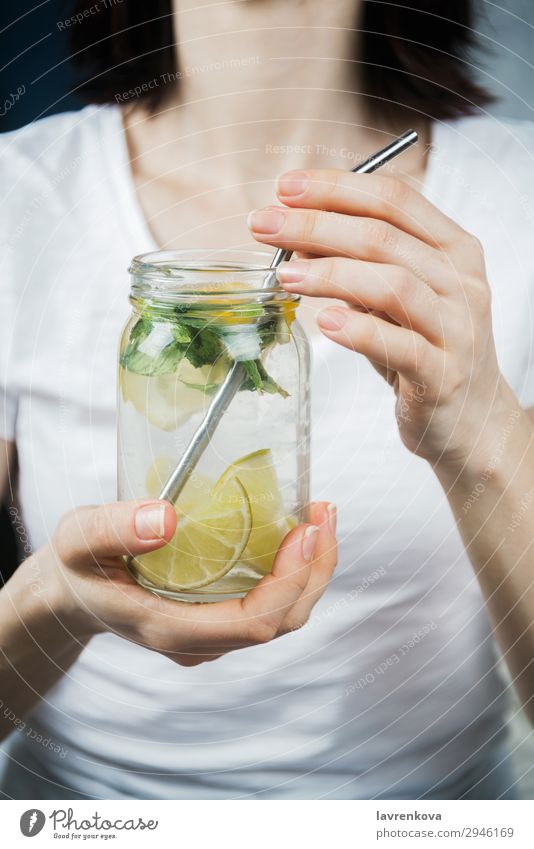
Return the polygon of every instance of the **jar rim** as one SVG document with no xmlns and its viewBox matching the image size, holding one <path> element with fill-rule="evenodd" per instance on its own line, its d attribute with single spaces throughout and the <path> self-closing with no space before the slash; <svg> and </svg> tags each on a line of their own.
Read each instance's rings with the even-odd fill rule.
<svg viewBox="0 0 534 849">
<path fill-rule="evenodd" d="M 264 302 L 286 300 L 299 301 L 299 296 L 288 292 L 281 287 L 271 266 L 273 255 L 263 251 L 222 249 L 218 250 L 196 250 L 155 251 L 137 255 L 132 260 L 128 270 L 132 278 L 131 297 L 134 301 L 138 299 L 153 299 L 159 302 L 174 303 L 188 301 L 206 302 L 210 298 L 230 297 L 232 302 L 246 302 L 252 298 Z"/>
<path fill-rule="evenodd" d="M 210 278 L 224 274 L 237 275 L 237 280 L 249 276 L 266 276 L 273 270 L 271 266 L 273 255 L 265 251 L 220 249 L 222 250 L 192 249 L 194 250 L 163 250 L 148 252 L 134 256 L 128 270 L 132 276 L 148 280 L 165 282 L 170 286 L 173 281 L 178 285 L 183 278 L 181 273 L 206 276 Z M 279 288 L 275 275 L 273 273 L 267 289 Z"/>
</svg>

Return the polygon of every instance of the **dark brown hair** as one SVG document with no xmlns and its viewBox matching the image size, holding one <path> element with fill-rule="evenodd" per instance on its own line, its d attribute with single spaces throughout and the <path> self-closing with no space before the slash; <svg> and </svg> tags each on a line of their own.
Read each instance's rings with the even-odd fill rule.
<svg viewBox="0 0 534 849">
<path fill-rule="evenodd" d="M 493 99 L 474 79 L 469 62 L 469 51 L 475 41 L 473 28 L 473 0 L 406 0 L 399 2 L 380 0 L 364 0 L 354 34 L 354 68 L 372 111 L 382 110 L 389 114 L 401 109 L 414 110 L 435 119 L 445 119 L 473 113 Z M 172 0 L 123 0 L 119 2 L 108 0 L 105 6 L 70 28 L 70 38 L 73 60 L 81 74 L 79 92 L 84 99 L 99 103 L 116 102 L 118 93 L 138 88 L 140 98 L 152 112 L 161 106 L 170 92 L 167 85 L 148 88 L 147 81 L 178 72 L 178 52 L 173 45 Z M 83 15 L 87 0 L 77 0 L 73 5 L 73 15 Z"/>
</svg>

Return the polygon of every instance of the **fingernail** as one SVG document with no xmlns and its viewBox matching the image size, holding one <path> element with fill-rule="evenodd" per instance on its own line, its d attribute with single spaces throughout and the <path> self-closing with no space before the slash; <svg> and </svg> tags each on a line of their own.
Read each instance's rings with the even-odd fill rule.
<svg viewBox="0 0 534 849">
<path fill-rule="evenodd" d="M 247 226 L 255 233 L 267 235 L 274 235 L 282 229 L 285 221 L 285 214 L 282 210 L 274 209 L 263 209 L 261 210 L 256 210 L 250 213 L 247 219 Z"/>
<path fill-rule="evenodd" d="M 347 311 L 338 309 L 327 309 L 320 312 L 317 318 L 318 323 L 320 327 L 326 330 L 336 331 L 341 329 L 344 325 L 347 319 Z"/>
<path fill-rule="evenodd" d="M 330 502 L 327 506 L 328 520 L 328 524 L 331 532 L 335 537 L 337 525 L 337 510 L 335 505 Z"/>
<path fill-rule="evenodd" d="M 304 534 L 302 540 L 302 551 L 304 559 L 307 562 L 311 561 L 314 556 L 317 540 L 318 527 L 309 525 Z"/>
<path fill-rule="evenodd" d="M 277 271 L 277 279 L 281 284 L 290 286 L 302 282 L 306 276 L 310 266 L 310 263 L 305 261 L 294 261 L 290 262 L 281 262 Z"/>
<path fill-rule="evenodd" d="M 307 173 L 303 171 L 292 171 L 280 176 L 277 181 L 277 194 L 289 197 L 294 197 L 303 194 L 307 189 L 309 185 L 309 179 Z"/>
<path fill-rule="evenodd" d="M 138 538 L 144 540 L 162 539 L 165 534 L 165 513 L 166 507 L 163 503 L 159 505 L 152 504 L 144 506 L 138 509 L 135 518 L 135 531 Z"/>
</svg>

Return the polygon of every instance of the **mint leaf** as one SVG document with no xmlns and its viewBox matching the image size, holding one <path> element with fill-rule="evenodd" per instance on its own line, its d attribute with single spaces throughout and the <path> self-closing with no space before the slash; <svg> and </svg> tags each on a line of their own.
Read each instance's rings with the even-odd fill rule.
<svg viewBox="0 0 534 849">
<path fill-rule="evenodd" d="M 183 324 L 173 325 L 172 331 L 175 341 L 181 344 L 188 344 L 191 340 L 191 333 L 189 329 Z"/>
<path fill-rule="evenodd" d="M 183 346 L 176 344 L 168 344 L 161 352 L 158 357 L 154 359 L 154 362 L 152 374 L 156 375 L 175 372 L 178 365 L 185 355 L 185 351 Z"/>
<path fill-rule="evenodd" d="M 123 365 L 136 356 L 139 344 L 145 339 L 146 339 L 152 330 L 152 322 L 145 317 L 141 317 L 136 323 L 130 332 L 130 335 L 128 343 L 121 357 L 121 362 Z"/>
<path fill-rule="evenodd" d="M 245 388 L 250 388 L 261 392 L 263 383 L 257 364 L 260 361 L 244 361 L 242 364 L 246 372 L 248 378 L 245 382 Z M 251 387 L 247 386 L 246 383 L 252 383 Z"/>
<path fill-rule="evenodd" d="M 130 332 L 129 345 L 137 344 L 149 335 L 153 328 L 153 323 L 145 316 L 141 316 Z"/>
<path fill-rule="evenodd" d="M 121 358 L 121 365 L 130 371 L 146 376 L 160 375 L 168 373 L 173 373 L 184 356 L 184 347 L 172 343 L 163 348 L 157 357 L 153 357 L 137 349 L 125 350 Z"/>
<path fill-rule="evenodd" d="M 279 394 L 284 398 L 288 397 L 289 393 L 280 386 L 267 372 L 260 359 L 253 361 L 247 361 L 242 363 L 247 375 L 242 385 L 242 389 L 252 391 L 257 391 L 261 393 L 275 394 Z"/>
<path fill-rule="evenodd" d="M 277 319 L 275 318 L 261 325 L 258 329 L 258 334 L 260 338 L 260 343 L 262 350 L 272 345 L 275 340 L 276 333 Z"/>
<path fill-rule="evenodd" d="M 201 330 L 198 330 L 185 350 L 185 355 L 193 367 L 198 368 L 204 365 L 214 365 L 224 353 L 223 346 L 219 337 L 215 331 L 209 328 L 205 328 Z"/>
<path fill-rule="evenodd" d="M 190 315 L 191 308 L 180 305 L 175 310 L 178 320 L 172 323 L 171 332 L 166 336 L 174 340 L 158 351 L 157 340 L 159 326 L 144 313 L 131 329 L 129 341 L 120 358 L 122 367 L 143 376 L 153 376 L 174 373 L 183 359 L 187 359 L 193 368 L 200 368 L 207 365 L 213 366 L 223 357 L 226 362 L 239 359 L 245 369 L 245 376 L 240 390 L 256 391 L 261 393 L 278 394 L 285 398 L 289 395 L 267 372 L 258 355 L 273 344 L 276 338 L 277 318 L 266 320 L 261 323 L 251 322 L 250 326 L 236 327 L 224 323 L 207 325 L 206 320 L 196 314 Z M 260 305 L 249 304 L 236 308 L 236 312 L 248 318 L 260 318 L 265 315 L 265 309 Z M 190 388 L 196 388 L 210 395 L 219 387 L 215 384 L 192 384 Z M 143 344 L 154 331 L 154 345 Z M 249 334 L 253 334 L 255 345 L 245 345 Z M 155 348 L 153 355 L 139 349 L 143 347 Z M 251 359 L 240 359 L 248 354 Z"/>
<path fill-rule="evenodd" d="M 122 367 L 130 371 L 143 375 L 148 375 L 152 374 L 153 365 L 154 359 L 145 353 L 139 351 L 132 347 L 131 351 L 127 348 L 122 355 L 120 361 Z"/>
</svg>

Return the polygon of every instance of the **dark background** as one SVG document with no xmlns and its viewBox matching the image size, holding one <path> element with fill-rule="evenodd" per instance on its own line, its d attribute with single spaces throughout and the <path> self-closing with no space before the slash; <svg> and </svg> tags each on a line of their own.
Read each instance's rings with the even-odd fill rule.
<svg viewBox="0 0 534 849">
<path fill-rule="evenodd" d="M 82 104 L 71 91 L 77 83 L 68 63 L 67 30 L 62 30 L 57 26 L 71 14 L 71 4 L 65 0 L 47 0 L 40 2 L 33 0 L 4 0 L 0 5 L 0 105 L 5 108 L 5 101 L 23 85 L 26 91 L 13 106 L 0 116 L 0 133 L 14 129 L 40 117 L 60 111 L 79 108 Z"/>
<path fill-rule="evenodd" d="M 78 108 L 82 105 L 76 96 L 76 78 L 68 63 L 67 29 L 60 26 L 72 13 L 72 0 L 4 0 L 0 5 L 0 105 L 22 85 L 26 92 L 0 119 L 0 133 L 14 129 L 40 117 L 59 111 Z M 473 63 L 483 82 L 497 94 L 499 101 L 491 111 L 497 114 L 534 119 L 534 89 L 532 85 L 534 66 L 534 0 L 504 0 L 500 3 L 487 0 L 478 0 L 479 13 L 476 30 L 482 50 L 473 55 Z M 87 0 L 88 8 L 96 0 Z"/>
</svg>

